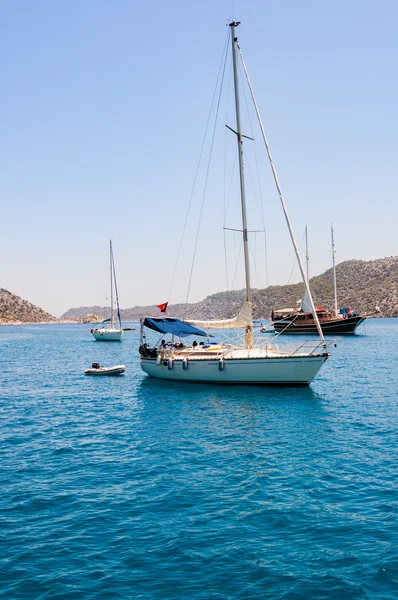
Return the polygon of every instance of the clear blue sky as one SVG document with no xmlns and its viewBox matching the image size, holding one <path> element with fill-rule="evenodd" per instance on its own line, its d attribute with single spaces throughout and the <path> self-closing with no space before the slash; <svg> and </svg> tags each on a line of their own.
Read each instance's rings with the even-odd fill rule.
<svg viewBox="0 0 398 600">
<path fill-rule="evenodd" d="M 74 306 L 106 303 L 107 290 L 107 251 L 109 237 L 113 238 L 122 307 L 166 301 L 216 77 L 227 32 L 225 23 L 232 17 L 242 22 L 238 32 L 299 243 L 307 223 L 310 232 L 311 274 L 321 273 L 330 266 L 329 227 L 334 222 L 338 262 L 353 258 L 368 260 L 397 254 L 397 210 L 398 3 L 394 0 L 337 0 L 331 4 L 317 0 L 191 1 L 147 2 L 93 0 L 60 2 L 48 0 L 4 0 L 0 5 L 1 105 L 2 127 L 0 148 L 1 180 L 0 285 L 57 315 Z M 223 239 L 224 120 L 234 126 L 231 109 L 220 112 L 220 127 L 216 139 L 223 147 L 214 153 L 190 298 L 192 302 L 226 288 Z M 255 135 L 268 237 L 269 284 L 287 284 L 293 267 L 293 257 L 258 131 Z M 194 196 L 192 217 L 171 301 L 184 301 L 201 194 Z M 254 285 L 265 284 L 261 240 L 257 235 L 258 273 L 253 277 Z M 250 228 L 262 229 L 249 181 Z M 230 211 L 227 226 L 239 228 L 238 211 Z M 236 151 L 232 133 L 226 150 L 233 163 Z M 228 234 L 228 253 L 234 262 L 234 234 Z M 234 287 L 243 287 L 243 278 L 239 276 Z M 253 152 L 248 143 L 248 162 Z"/>
</svg>

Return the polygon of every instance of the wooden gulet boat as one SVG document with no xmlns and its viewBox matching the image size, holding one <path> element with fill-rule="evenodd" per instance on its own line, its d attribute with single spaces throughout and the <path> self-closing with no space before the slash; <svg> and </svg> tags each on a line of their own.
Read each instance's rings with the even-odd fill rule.
<svg viewBox="0 0 398 600">
<path fill-rule="evenodd" d="M 299 334 L 303 335 L 314 334 L 318 334 L 314 319 L 311 313 L 301 313 L 292 309 L 289 310 L 283 309 L 282 310 L 274 311 L 273 315 L 275 332 L 291 335 Z M 357 327 L 364 322 L 366 317 L 357 314 L 347 315 L 337 318 L 323 307 L 319 306 L 316 310 L 317 317 L 324 335 L 351 335 L 355 334 Z"/>
<path fill-rule="evenodd" d="M 279 309 L 272 311 L 271 317 L 276 332 L 288 335 L 302 335 L 317 334 L 317 326 L 313 315 L 315 314 L 319 322 L 321 328 L 324 335 L 351 335 L 355 334 L 357 327 L 366 320 L 366 315 L 353 314 L 350 307 L 338 310 L 337 291 L 337 285 L 334 237 L 333 225 L 331 225 L 331 236 L 333 271 L 334 297 L 334 306 L 333 310 L 326 310 L 323 306 L 319 305 L 315 307 L 315 313 L 313 312 L 309 303 L 305 292 L 300 306 L 292 308 Z M 308 243 L 307 226 L 305 233 L 306 243 L 307 281 L 309 281 L 309 264 Z"/>
</svg>

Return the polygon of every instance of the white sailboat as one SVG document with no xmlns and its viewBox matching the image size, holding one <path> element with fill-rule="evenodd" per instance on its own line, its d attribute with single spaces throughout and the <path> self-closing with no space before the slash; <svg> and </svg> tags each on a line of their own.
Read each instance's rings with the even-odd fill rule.
<svg viewBox="0 0 398 600">
<path fill-rule="evenodd" d="M 182 381 L 233 384 L 287 385 L 309 385 L 329 356 L 320 326 L 317 322 L 320 341 L 309 350 L 303 343 L 293 351 L 283 351 L 268 341 L 255 345 L 253 333 L 252 294 L 251 290 L 243 156 L 243 136 L 241 128 L 238 77 L 238 59 L 240 55 L 266 147 L 275 181 L 305 286 L 314 314 L 315 310 L 284 200 L 246 68 L 236 35 L 236 28 L 240 22 L 230 22 L 230 26 L 234 78 L 236 121 L 236 132 L 238 147 L 242 225 L 246 291 L 246 297 L 240 312 L 235 318 L 215 321 L 184 320 L 165 317 L 148 317 L 141 319 L 141 344 L 139 349 L 141 357 L 141 367 L 145 373 L 154 378 Z M 245 329 L 244 344 L 219 344 L 210 342 L 210 329 Z M 156 331 L 162 335 L 171 334 L 172 338 L 170 342 L 151 347 L 147 340 L 146 329 Z M 195 340 L 187 346 L 180 341 L 176 343 L 176 337 L 182 339 L 190 336 L 207 337 L 207 343 L 199 343 Z"/>
<path fill-rule="evenodd" d="M 113 253 L 112 242 L 110 239 L 110 318 L 105 321 L 103 327 L 91 329 L 91 333 L 97 341 L 121 341 L 123 334 L 123 330 L 121 324 L 121 320 L 119 302 Z M 120 326 L 115 328 L 114 309 L 114 289 L 115 287 L 118 320 Z M 105 323 L 109 323 L 108 327 Z"/>
</svg>

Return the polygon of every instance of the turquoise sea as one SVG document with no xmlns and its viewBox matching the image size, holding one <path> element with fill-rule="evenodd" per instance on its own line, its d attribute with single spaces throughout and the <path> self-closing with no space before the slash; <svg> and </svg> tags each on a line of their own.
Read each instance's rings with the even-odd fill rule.
<svg viewBox="0 0 398 600">
<path fill-rule="evenodd" d="M 398 599 L 398 318 L 369 320 L 359 336 L 341 339 L 331 358 L 309 389 L 228 387 L 151 381 L 140 370 L 137 354 L 138 332 L 126 332 L 122 344 L 94 342 L 85 325 L 43 325 L 0 328 L 0 597 L 8 600 L 197 599 Z M 82 371 L 94 361 L 128 366 L 124 378 L 89 378 Z"/>
</svg>

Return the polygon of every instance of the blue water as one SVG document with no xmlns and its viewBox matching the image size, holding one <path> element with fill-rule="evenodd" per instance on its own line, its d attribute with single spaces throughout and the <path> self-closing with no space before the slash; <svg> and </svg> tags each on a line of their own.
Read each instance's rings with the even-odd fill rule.
<svg viewBox="0 0 398 600">
<path fill-rule="evenodd" d="M 397 454 L 398 320 L 369 320 L 363 335 L 342 339 L 310 389 L 229 388 L 148 380 L 140 370 L 137 358 L 138 332 L 126 332 L 122 345 L 92 341 L 87 325 L 0 327 L 0 597 L 10 599 L 245 599 L 398 598 L 398 458 Z M 82 371 L 93 362 L 127 364 L 126 376 L 118 378 L 89 378 Z"/>
</svg>

